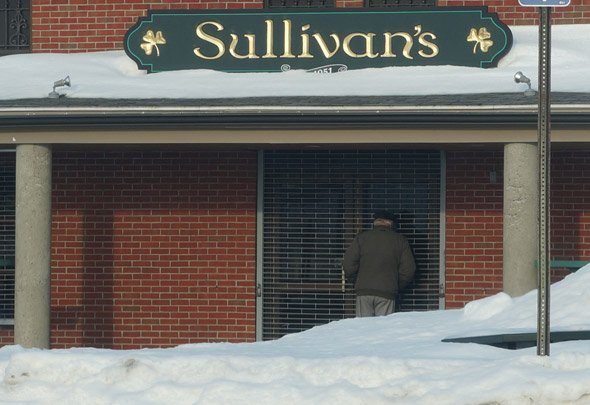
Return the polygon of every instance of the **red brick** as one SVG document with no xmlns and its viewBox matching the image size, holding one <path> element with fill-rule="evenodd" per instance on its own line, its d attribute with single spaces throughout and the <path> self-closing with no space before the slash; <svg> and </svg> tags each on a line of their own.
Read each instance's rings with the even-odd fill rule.
<svg viewBox="0 0 590 405">
<path fill-rule="evenodd" d="M 119 348 L 164 347 L 185 343 L 213 341 L 255 341 L 255 264 L 256 154 L 251 152 L 230 153 L 168 152 L 123 152 L 119 153 L 62 151 L 54 154 L 53 232 L 52 307 L 52 347 L 86 346 Z M 210 165 L 225 168 L 214 176 L 206 186 L 207 200 L 195 198 L 204 191 L 198 186 L 186 188 Z M 200 249 L 208 242 L 196 239 L 194 227 L 204 223 L 210 235 L 232 235 L 231 243 L 214 242 L 210 248 Z M 242 185 L 240 202 L 229 204 L 224 197 L 226 189 L 237 182 Z M 185 321 L 184 336 L 164 325 L 166 320 L 173 320 L 173 326 Z M 163 163 L 171 166 L 166 171 L 176 173 L 166 180 L 159 175 Z M 243 234 L 233 230 L 237 223 L 247 225 Z M 193 201 L 190 211 L 182 206 L 182 200 Z M 111 199 L 115 195 L 127 195 L 117 201 Z M 235 249 L 238 244 L 251 249 Z M 250 276 L 246 282 L 242 271 Z"/>
<path fill-rule="evenodd" d="M 223 0 L 201 1 L 178 1 L 158 0 L 147 3 L 143 0 L 130 0 L 123 2 L 116 0 L 105 0 L 98 5 L 88 4 L 86 0 L 60 0 L 49 2 L 32 2 L 32 9 L 32 47 L 35 52 L 59 51 L 64 52 L 79 52 L 122 49 L 124 33 L 135 23 L 137 18 L 146 14 L 148 9 L 258 9 L 263 7 L 264 0 L 243 0 L 239 1 Z M 514 0 L 439 0 L 438 6 L 475 6 L 488 5 L 490 12 L 496 12 L 505 23 L 511 25 L 527 25 L 536 24 L 538 17 L 536 10 L 518 6 Z M 573 0 L 569 7 L 555 9 L 553 16 L 554 24 L 588 23 L 590 18 L 589 6 L 582 0 Z M 336 0 L 337 7 L 363 7 L 363 0 Z M 78 28 L 81 24 L 87 25 L 87 29 L 95 31 L 91 39 L 87 31 L 83 32 Z M 57 45 L 48 46 L 42 38 L 53 38 Z M 60 31 L 56 37 L 56 31 Z"/>
</svg>

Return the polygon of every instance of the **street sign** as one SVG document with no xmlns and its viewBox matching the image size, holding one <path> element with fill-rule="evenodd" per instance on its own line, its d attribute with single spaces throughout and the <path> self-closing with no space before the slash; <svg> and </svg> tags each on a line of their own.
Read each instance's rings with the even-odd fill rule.
<svg viewBox="0 0 590 405">
<path fill-rule="evenodd" d="M 522 6 L 537 7 L 562 7 L 569 6 L 571 0 L 519 0 L 519 4 Z"/>
</svg>

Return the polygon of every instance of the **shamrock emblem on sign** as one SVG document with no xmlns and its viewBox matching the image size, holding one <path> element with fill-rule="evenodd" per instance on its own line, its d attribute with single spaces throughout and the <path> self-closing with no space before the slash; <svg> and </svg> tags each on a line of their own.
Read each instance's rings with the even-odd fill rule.
<svg viewBox="0 0 590 405">
<path fill-rule="evenodd" d="M 142 38 L 145 42 L 140 45 L 145 52 L 148 56 L 152 54 L 154 46 L 155 47 L 157 56 L 159 56 L 159 50 L 158 45 L 166 44 L 166 41 L 161 31 L 157 31 L 155 36 L 153 30 L 148 30 L 146 34 Z"/>
<path fill-rule="evenodd" d="M 491 35 L 484 26 L 477 31 L 475 28 L 471 28 L 469 35 L 466 40 L 469 42 L 475 42 L 473 52 L 475 55 L 478 44 L 482 52 L 487 53 L 489 49 L 494 43 L 491 39 Z"/>
</svg>

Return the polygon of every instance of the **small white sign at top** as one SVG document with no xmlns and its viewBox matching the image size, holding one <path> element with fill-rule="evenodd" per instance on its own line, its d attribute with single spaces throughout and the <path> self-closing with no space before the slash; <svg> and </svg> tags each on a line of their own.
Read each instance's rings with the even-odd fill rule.
<svg viewBox="0 0 590 405">
<path fill-rule="evenodd" d="M 571 0 L 519 0 L 519 4 L 522 6 L 537 7 L 562 7 L 569 6 Z"/>
</svg>

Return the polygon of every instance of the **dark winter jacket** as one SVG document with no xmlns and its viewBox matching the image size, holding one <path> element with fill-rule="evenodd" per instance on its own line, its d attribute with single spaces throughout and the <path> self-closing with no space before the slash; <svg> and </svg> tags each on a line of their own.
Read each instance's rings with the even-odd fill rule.
<svg viewBox="0 0 590 405">
<path fill-rule="evenodd" d="M 358 234 L 344 255 L 343 266 L 347 279 L 355 281 L 355 290 L 357 295 L 372 295 L 390 299 L 394 299 L 398 292 L 402 290 L 412 281 L 415 271 L 415 262 L 407 238 L 385 226 L 376 226 L 371 230 L 365 231 Z"/>
</svg>

